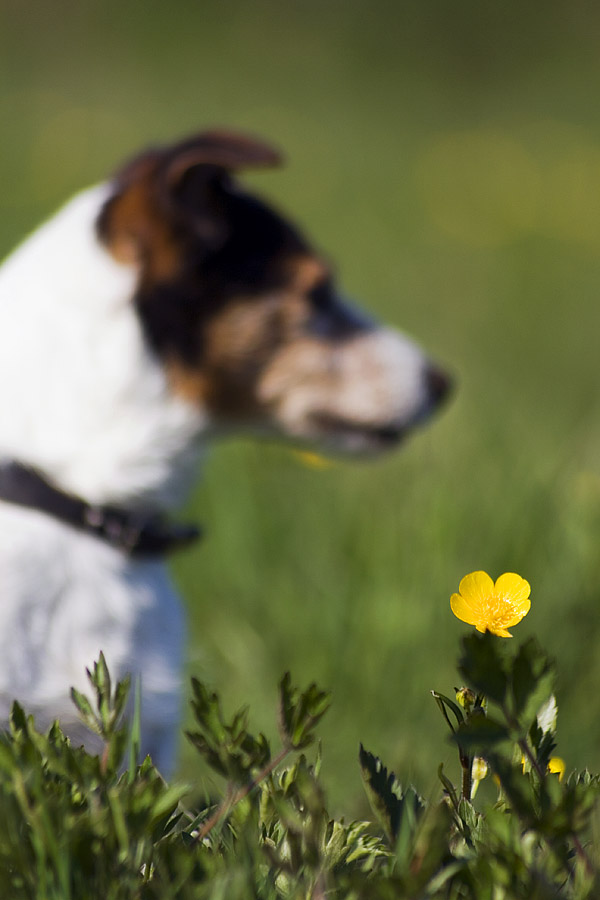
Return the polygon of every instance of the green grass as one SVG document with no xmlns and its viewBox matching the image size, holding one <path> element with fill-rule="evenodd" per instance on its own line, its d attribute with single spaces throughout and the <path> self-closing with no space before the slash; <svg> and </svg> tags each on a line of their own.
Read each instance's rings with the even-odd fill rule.
<svg viewBox="0 0 600 900">
<path fill-rule="evenodd" d="M 308 470 L 285 449 L 242 442 L 220 447 L 209 460 L 189 510 L 207 527 L 205 544 L 173 565 L 190 611 L 189 669 L 217 686 L 230 706 L 251 702 L 257 724 L 272 733 L 271 713 L 278 677 L 287 668 L 298 682 L 314 678 L 333 690 L 334 705 L 324 724 L 326 779 L 334 805 L 362 796 L 356 758 L 360 739 L 403 779 L 412 778 L 427 792 L 438 756 L 441 721 L 428 690 L 451 692 L 456 644 L 465 627 L 451 617 L 448 598 L 468 570 L 517 571 L 532 583 L 533 606 L 517 633 L 535 633 L 558 660 L 562 742 L 566 765 L 600 769 L 600 719 L 597 714 L 600 568 L 597 546 L 600 506 L 598 363 L 600 253 L 600 114 L 593 91 L 600 69 L 593 41 L 598 13 L 578 5 L 493 5 L 430 3 L 305 2 L 103 3 L 61 1 L 42 9 L 0 0 L 0 110 L 5 127 L 0 157 L 0 246 L 6 250 L 74 190 L 100 177 L 141 144 L 216 123 L 245 127 L 281 143 L 291 157 L 288 169 L 248 179 L 295 215 L 336 262 L 346 289 L 383 317 L 415 334 L 458 378 L 457 396 L 444 414 L 397 455 L 371 465 L 342 463 L 327 471 Z M 191 750 L 182 747 L 182 772 L 191 777 L 197 769 Z"/>
</svg>

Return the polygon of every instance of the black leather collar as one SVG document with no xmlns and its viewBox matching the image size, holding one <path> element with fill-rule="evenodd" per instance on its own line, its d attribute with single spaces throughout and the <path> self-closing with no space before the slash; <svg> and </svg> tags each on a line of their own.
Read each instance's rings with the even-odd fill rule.
<svg viewBox="0 0 600 900">
<path fill-rule="evenodd" d="M 0 463 L 0 499 L 21 506 L 41 511 L 77 529 L 96 536 L 130 556 L 161 556 L 186 546 L 200 537 L 201 531 L 195 526 L 170 524 L 159 516 L 133 513 L 118 507 L 89 504 L 77 496 L 66 493 L 51 485 L 36 469 L 12 460 Z"/>
</svg>

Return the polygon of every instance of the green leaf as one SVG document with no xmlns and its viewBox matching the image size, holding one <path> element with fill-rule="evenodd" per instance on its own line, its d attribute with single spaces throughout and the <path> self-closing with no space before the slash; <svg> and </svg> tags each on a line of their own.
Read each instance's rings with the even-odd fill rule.
<svg viewBox="0 0 600 900">
<path fill-rule="evenodd" d="M 286 672 L 280 682 L 279 689 L 279 721 L 280 731 L 283 743 L 294 749 L 303 749 L 311 744 L 314 740 L 313 732 L 317 724 L 330 706 L 331 700 L 330 692 L 322 691 L 313 681 L 303 693 L 292 685 L 290 673 Z"/>
<path fill-rule="evenodd" d="M 446 721 L 452 732 L 455 732 L 457 727 L 458 727 L 464 722 L 464 714 L 459 705 L 446 696 L 436 691 L 432 690 L 431 693 L 435 700 Z M 456 720 L 456 728 L 452 723 L 448 715 L 447 709 L 449 709 L 453 714 Z"/>
<path fill-rule="evenodd" d="M 248 711 L 246 706 L 236 712 L 230 721 L 226 720 L 223 714 L 219 697 L 216 693 L 208 691 L 206 687 L 196 679 L 192 679 L 193 696 L 192 705 L 199 731 L 186 733 L 188 738 L 211 767 L 222 776 L 237 783 L 246 783 L 252 776 L 253 771 L 264 766 L 270 758 L 270 745 L 263 733 L 255 737 L 247 731 Z"/>
<path fill-rule="evenodd" d="M 440 763 L 438 770 L 438 777 L 443 786 L 453 808 L 458 814 L 458 808 L 459 802 L 455 787 L 454 785 L 446 775 L 443 770 L 443 763 Z"/>
<path fill-rule="evenodd" d="M 98 661 L 94 663 L 93 672 L 87 671 L 90 682 L 96 691 L 97 699 L 98 714 L 104 731 L 108 731 L 110 727 L 111 689 L 111 680 L 107 664 L 103 653 L 101 651 Z"/>
<path fill-rule="evenodd" d="M 426 894 L 421 892 L 433 876 L 438 876 L 445 862 L 452 858 L 449 853 L 449 841 L 453 826 L 452 814 L 446 803 L 441 803 L 429 806 L 416 833 L 410 866 L 411 884 L 411 897 L 417 896 L 422 897 Z M 446 892 L 439 896 L 449 896 Z M 432 895 L 427 891 L 427 897 Z"/>
<path fill-rule="evenodd" d="M 415 790 L 410 786 L 405 792 L 393 772 L 389 772 L 380 759 L 364 749 L 361 743 L 359 751 L 359 760 L 364 784 L 371 807 L 379 820 L 390 844 L 394 845 L 402 835 L 404 845 L 408 845 L 416 827 L 416 823 L 424 809 L 424 803 Z"/>
<path fill-rule="evenodd" d="M 117 683 L 112 701 L 112 711 L 113 719 L 115 723 L 119 721 L 125 712 L 130 691 L 131 685 L 131 676 L 127 674 Z"/>
<path fill-rule="evenodd" d="M 10 723 L 13 734 L 20 732 L 27 732 L 28 727 L 26 714 L 20 704 L 16 701 L 14 701 L 11 708 L 10 717 Z"/>
<path fill-rule="evenodd" d="M 74 687 L 71 687 L 71 698 L 80 715 L 88 728 L 98 733 L 100 730 L 96 714 L 88 698 Z"/>
<path fill-rule="evenodd" d="M 489 749 L 509 740 L 511 736 L 510 731 L 506 725 L 484 715 L 472 715 L 468 722 L 463 723 L 452 738 L 459 746 L 468 753 L 480 753 L 485 756 Z"/>
<path fill-rule="evenodd" d="M 535 638 L 531 638 L 520 646 L 512 666 L 511 677 L 511 690 L 514 712 L 525 730 L 529 728 L 537 713 L 553 692 L 555 677 L 555 667 L 553 662 L 541 648 Z"/>
<path fill-rule="evenodd" d="M 530 776 L 524 773 L 522 765 L 512 763 L 505 757 L 499 754 L 491 754 L 488 758 L 491 768 L 500 780 L 502 786 L 510 805 L 511 811 L 518 816 L 526 827 L 532 827 L 536 824 L 537 815 L 536 811 L 537 801 L 534 793 Z"/>
<path fill-rule="evenodd" d="M 129 762 L 128 769 L 130 782 L 133 781 L 136 766 L 137 766 L 140 753 L 141 741 L 141 678 L 138 676 L 135 681 L 133 712 L 130 729 L 129 758 Z"/>
<path fill-rule="evenodd" d="M 497 703 L 502 704 L 506 696 L 509 684 L 505 660 L 505 651 L 501 650 L 499 643 L 502 639 L 488 632 L 481 634 L 476 632 L 463 638 L 462 643 L 462 654 L 459 661 L 459 670 L 471 687 Z"/>
</svg>

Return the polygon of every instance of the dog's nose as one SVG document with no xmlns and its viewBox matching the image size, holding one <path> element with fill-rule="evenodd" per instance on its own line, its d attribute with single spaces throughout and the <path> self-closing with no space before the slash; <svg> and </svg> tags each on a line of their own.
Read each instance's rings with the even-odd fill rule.
<svg viewBox="0 0 600 900">
<path fill-rule="evenodd" d="M 447 399 L 453 386 L 452 380 L 448 374 L 435 365 L 428 365 L 425 371 L 425 380 L 430 401 L 434 406 L 438 406 Z"/>
</svg>

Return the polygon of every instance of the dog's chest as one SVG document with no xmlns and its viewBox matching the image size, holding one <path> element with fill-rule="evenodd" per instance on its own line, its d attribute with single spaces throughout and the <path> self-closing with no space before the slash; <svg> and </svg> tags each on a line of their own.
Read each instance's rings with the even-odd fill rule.
<svg viewBox="0 0 600 900">
<path fill-rule="evenodd" d="M 144 691 L 161 703 L 177 695 L 183 629 L 180 603 L 162 561 L 134 561 L 93 537 L 82 534 L 41 514 L 0 503 L 0 574 L 4 597 L 0 609 L 0 695 L 5 702 L 16 695 L 30 710 L 43 718 L 45 709 L 71 716 L 65 683 L 87 691 L 85 669 L 102 649 L 114 676 L 144 672 Z"/>
</svg>

